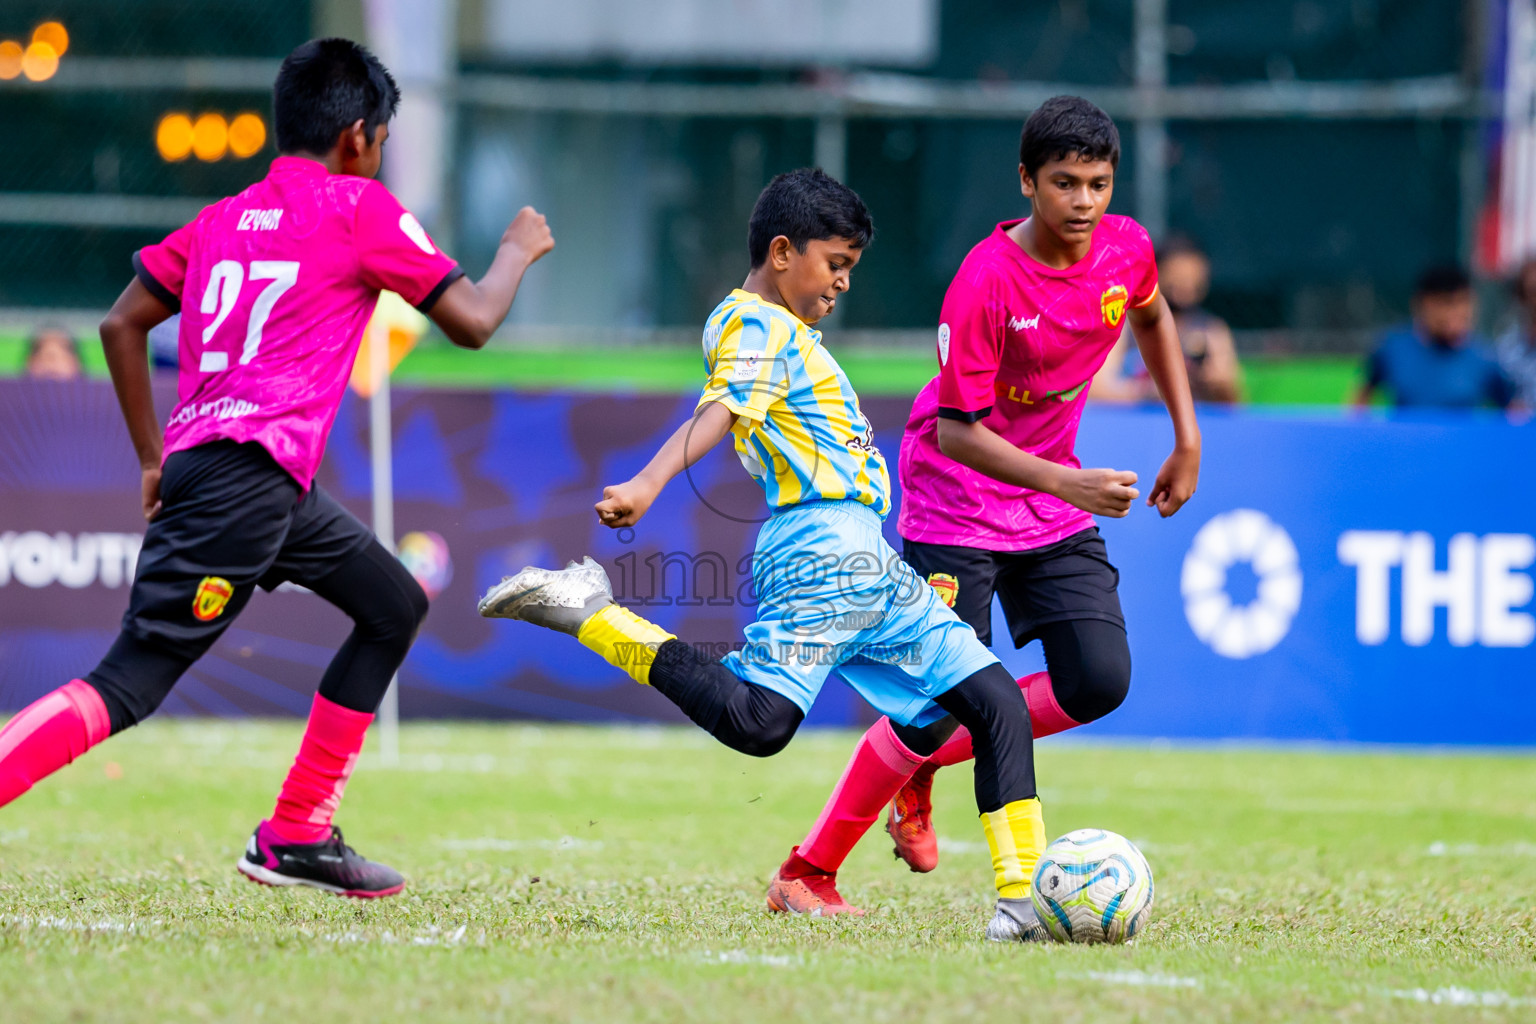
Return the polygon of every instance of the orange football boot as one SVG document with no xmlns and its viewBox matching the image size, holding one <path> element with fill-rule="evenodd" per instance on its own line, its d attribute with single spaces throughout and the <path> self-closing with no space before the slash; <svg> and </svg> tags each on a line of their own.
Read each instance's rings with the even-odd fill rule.
<svg viewBox="0 0 1536 1024">
<path fill-rule="evenodd" d="M 862 917 L 865 911 L 848 903 L 836 890 L 836 872 L 804 874 L 793 877 L 784 877 L 783 872 L 790 862 L 798 859 L 792 850 L 790 861 L 776 869 L 772 877 L 766 900 L 767 908 L 772 912 L 802 914 L 814 917 L 826 917 L 841 914 Z"/>
<path fill-rule="evenodd" d="M 894 843 L 894 854 L 906 863 L 913 872 L 924 873 L 934 870 L 938 862 L 937 836 L 932 824 L 931 789 L 937 766 L 925 765 L 916 772 L 897 794 L 889 809 L 886 828 Z"/>
</svg>

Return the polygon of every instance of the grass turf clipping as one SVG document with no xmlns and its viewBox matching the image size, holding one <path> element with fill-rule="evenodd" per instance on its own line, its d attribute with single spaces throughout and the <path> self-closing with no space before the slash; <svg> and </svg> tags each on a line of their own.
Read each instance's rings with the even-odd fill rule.
<svg viewBox="0 0 1536 1024">
<path fill-rule="evenodd" d="M 991 903 L 991 874 L 965 767 L 942 770 L 934 793 L 942 862 L 931 876 L 908 873 L 877 826 L 842 871 L 842 892 L 871 916 L 821 921 L 767 914 L 762 905 L 767 876 L 808 827 L 855 741 L 852 733 L 806 732 L 772 760 L 747 759 L 690 730 L 508 725 L 406 725 L 399 767 L 384 768 L 367 752 L 337 819 L 359 851 L 402 869 L 411 885 L 402 896 L 373 903 L 251 885 L 233 870 L 249 831 L 268 809 L 300 736 L 300 723 L 151 722 L 110 741 L 0 813 L 0 1003 L 5 1021 L 82 1020 L 925 1020 L 1529 1020 L 1536 1016 L 1533 793 L 1526 756 L 1041 743 L 1038 766 L 1050 836 L 1088 825 L 1115 829 L 1141 845 L 1156 875 L 1157 903 L 1148 932 L 1127 947 L 999 946 L 981 940 Z"/>
</svg>

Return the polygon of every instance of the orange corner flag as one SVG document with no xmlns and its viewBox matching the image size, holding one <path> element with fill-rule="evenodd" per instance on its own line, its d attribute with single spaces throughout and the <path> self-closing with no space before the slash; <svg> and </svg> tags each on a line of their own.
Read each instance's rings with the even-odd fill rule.
<svg viewBox="0 0 1536 1024">
<path fill-rule="evenodd" d="M 429 320 L 396 293 L 382 290 L 373 316 L 365 330 L 349 380 L 350 387 L 362 397 L 370 397 L 378 381 L 374 379 L 372 368 L 372 345 L 376 343 L 387 345 L 387 373 L 391 373 L 411 350 L 429 325 Z"/>
</svg>

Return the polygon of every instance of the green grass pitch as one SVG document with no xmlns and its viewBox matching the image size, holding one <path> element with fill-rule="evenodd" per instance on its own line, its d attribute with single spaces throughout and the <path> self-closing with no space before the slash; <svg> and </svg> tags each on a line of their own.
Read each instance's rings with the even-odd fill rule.
<svg viewBox="0 0 1536 1024">
<path fill-rule="evenodd" d="M 849 1021 L 1255 1020 L 1446 1021 L 1536 1020 L 1535 793 L 1528 756 L 1043 743 L 1038 762 L 1050 834 L 1101 825 L 1140 843 L 1155 871 L 1158 897 L 1151 928 L 1130 947 L 1002 947 L 982 941 L 992 884 L 965 768 L 942 771 L 935 791 L 942 863 L 931 876 L 907 873 L 877 830 L 844 870 L 845 894 L 871 911 L 863 921 L 789 919 L 763 911 L 764 879 L 810 822 L 854 742 L 852 733 L 807 732 L 775 759 L 749 760 L 688 729 L 414 724 L 403 729 L 401 765 L 387 769 L 366 753 L 338 819 L 356 847 L 400 867 L 412 882 L 403 896 L 373 904 L 252 885 L 232 870 L 247 835 L 272 799 L 300 734 L 300 723 L 152 722 L 115 739 L 0 813 L 0 1019 L 8 1021 L 320 1020 Z"/>
</svg>

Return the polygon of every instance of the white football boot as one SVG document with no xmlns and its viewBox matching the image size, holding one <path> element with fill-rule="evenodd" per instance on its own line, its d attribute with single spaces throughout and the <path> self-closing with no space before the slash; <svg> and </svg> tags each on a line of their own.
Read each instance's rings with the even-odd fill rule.
<svg viewBox="0 0 1536 1024">
<path fill-rule="evenodd" d="M 615 604 L 610 580 L 601 565 L 588 556 L 580 563 L 570 562 L 561 571 L 528 566 L 492 587 L 477 605 L 480 616 L 516 619 L 575 636 L 585 622 L 604 607 Z"/>
<path fill-rule="evenodd" d="M 1031 898 L 1001 898 L 997 900 L 994 916 L 986 928 L 986 939 L 996 942 L 1039 942 L 1048 941 L 1050 937 L 1039 917 Z"/>
</svg>

